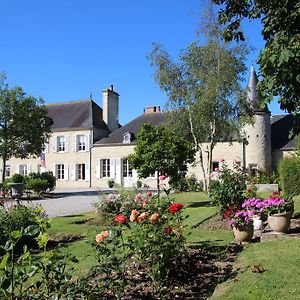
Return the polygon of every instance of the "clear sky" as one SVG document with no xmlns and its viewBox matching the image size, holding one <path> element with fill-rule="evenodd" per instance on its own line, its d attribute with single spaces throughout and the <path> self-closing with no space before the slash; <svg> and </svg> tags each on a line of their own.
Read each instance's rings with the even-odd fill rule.
<svg viewBox="0 0 300 300">
<path fill-rule="evenodd" d="M 86 99 L 92 94 L 94 99 L 102 108 L 102 89 L 108 88 L 110 84 L 114 84 L 114 90 L 120 94 L 120 123 L 124 124 L 141 114 L 145 106 L 154 105 L 164 106 L 167 99 L 154 82 L 154 72 L 145 56 L 151 51 L 153 42 L 161 43 L 173 57 L 177 57 L 180 51 L 193 41 L 200 38 L 195 34 L 199 26 L 200 14 L 204 4 L 201 0 L 45 0 L 0 0 L 1 37 L 0 42 L 0 70 L 5 72 L 10 86 L 20 85 L 28 93 L 36 97 L 42 96 L 46 103 Z M 245 24 L 245 32 L 249 39 L 249 45 L 255 48 L 248 57 L 247 64 L 250 70 L 251 63 L 257 59 L 258 53 L 264 44 L 260 36 L 260 23 Z M 276 101 L 269 106 L 273 114 L 281 113 Z"/>
</svg>

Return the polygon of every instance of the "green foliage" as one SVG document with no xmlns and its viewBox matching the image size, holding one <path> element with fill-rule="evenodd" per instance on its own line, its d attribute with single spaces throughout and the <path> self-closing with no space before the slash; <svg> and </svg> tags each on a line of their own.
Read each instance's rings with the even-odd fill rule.
<svg viewBox="0 0 300 300">
<path fill-rule="evenodd" d="M 299 31 L 300 13 L 300 2 L 292 0 L 274 1 L 222 0 L 214 0 L 212 1 L 222 6 L 219 11 L 219 20 L 221 24 L 227 24 L 224 34 L 226 40 L 245 40 L 240 26 L 243 19 L 247 18 L 251 20 L 259 18 L 263 24 L 262 32 L 262 36 L 266 43 L 264 49 L 260 53 L 258 61 L 262 80 L 259 85 L 261 92 L 271 100 L 273 96 L 280 96 L 279 100 L 281 109 L 285 109 L 289 112 L 300 112 L 300 77 L 299 73 L 300 47 Z"/>
<path fill-rule="evenodd" d="M 29 178 L 27 182 L 26 183 L 26 188 L 33 191 L 39 195 L 47 190 L 48 186 L 48 183 L 46 179 L 36 178 Z"/>
<path fill-rule="evenodd" d="M 192 162 L 194 158 L 194 148 L 191 143 L 180 137 L 172 131 L 163 126 L 154 127 L 149 124 L 143 124 L 138 133 L 137 134 L 137 142 L 133 154 L 128 157 L 129 160 L 133 167 L 137 170 L 140 177 L 145 178 L 157 171 L 159 175 L 177 176 L 179 171 L 185 171 L 187 168 L 187 164 Z"/>
<path fill-rule="evenodd" d="M 12 157 L 22 158 L 26 158 L 32 155 L 39 155 L 45 143 L 49 136 L 50 131 L 46 108 L 44 107 L 42 98 L 37 99 L 32 96 L 26 95 L 22 88 L 18 87 L 10 89 L 5 82 L 6 77 L 0 74 L 0 138 L 1 142 L 0 147 L 0 155 L 3 161 L 2 174 L 2 182 L 5 178 L 5 165 L 7 160 Z"/>
<path fill-rule="evenodd" d="M 109 179 L 108 182 L 108 186 L 109 188 L 113 188 L 115 184 L 115 181 L 113 179 Z"/>
<path fill-rule="evenodd" d="M 44 172 L 39 174 L 39 178 L 43 179 L 47 181 L 47 187 L 46 191 L 49 192 L 53 191 L 55 189 L 56 185 L 56 178 L 51 171 L 46 171 L 48 172 Z"/>
<path fill-rule="evenodd" d="M 244 194 L 246 190 L 246 175 L 241 169 L 236 167 L 233 171 L 224 164 L 217 180 L 211 180 L 210 185 L 210 191 L 209 189 L 210 196 L 216 205 L 220 207 L 220 212 L 222 213 L 227 210 L 234 208 L 240 208 L 244 200 Z"/>
<path fill-rule="evenodd" d="M 20 174 L 15 173 L 15 174 L 12 175 L 10 181 L 10 182 L 15 183 L 24 183 L 24 176 Z"/>
<path fill-rule="evenodd" d="M 259 170 L 258 170 L 256 174 L 248 177 L 248 182 L 251 184 L 279 184 L 280 182 L 279 176 L 277 172 L 273 171 L 274 172 L 266 172 Z"/>
<path fill-rule="evenodd" d="M 297 157 L 291 157 L 289 158 L 285 158 L 280 161 L 279 168 L 279 172 L 281 184 L 282 189 L 285 196 L 294 196 L 300 194 L 300 162 Z"/>
<path fill-rule="evenodd" d="M 198 181 L 195 175 L 194 174 L 189 177 L 179 176 L 171 181 L 169 183 L 172 189 L 173 189 L 177 192 L 202 192 L 203 190 L 204 184 L 203 186 L 203 181 Z"/>
<path fill-rule="evenodd" d="M 24 230 L 22 229 L 32 226 L 37 228 L 36 237 L 39 233 L 43 233 L 48 227 L 49 229 L 50 224 L 42 208 L 38 206 L 33 208 L 29 207 L 18 205 L 7 210 L 0 206 L 0 239 L 1 243 L 5 244 L 9 239 L 11 232 Z M 32 243 L 32 238 L 27 241 L 22 241 L 25 243 Z"/>
</svg>

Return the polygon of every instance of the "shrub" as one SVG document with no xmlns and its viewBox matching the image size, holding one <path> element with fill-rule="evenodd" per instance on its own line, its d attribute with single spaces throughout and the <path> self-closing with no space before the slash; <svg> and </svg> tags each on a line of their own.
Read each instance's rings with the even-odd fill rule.
<svg viewBox="0 0 300 300">
<path fill-rule="evenodd" d="M 239 167 L 235 167 L 234 170 L 229 169 L 224 163 L 222 170 L 219 173 L 217 180 L 210 180 L 209 193 L 210 197 L 213 199 L 214 203 L 220 207 L 220 212 L 222 213 L 227 210 L 235 207 L 239 208 L 244 200 L 244 193 L 246 189 L 246 174 Z"/>
<path fill-rule="evenodd" d="M 169 183 L 172 189 L 173 189 L 177 192 L 188 192 L 186 191 L 194 192 L 202 192 L 203 190 L 203 181 L 198 181 L 195 175 L 194 174 L 189 177 L 179 176 L 175 178 L 173 176 L 172 180 L 169 181 Z"/>
<path fill-rule="evenodd" d="M 281 185 L 283 192 L 285 196 L 292 196 L 300 194 L 300 163 L 297 157 L 289 157 L 291 158 L 286 158 L 282 159 L 279 165 L 279 170 Z"/>
<path fill-rule="evenodd" d="M 56 185 L 56 178 L 51 171 L 46 171 L 48 172 L 41 173 L 40 176 L 41 179 L 47 180 L 47 190 L 45 191 L 49 192 L 53 191 L 55 189 Z"/>
<path fill-rule="evenodd" d="M 256 175 L 252 176 L 251 175 L 248 179 L 248 182 L 251 184 L 279 184 L 280 180 L 279 181 L 279 176 L 276 171 L 270 172 L 264 172 L 260 170 L 258 170 Z"/>
<path fill-rule="evenodd" d="M 113 188 L 115 184 L 115 181 L 113 179 L 109 179 L 111 180 L 108 180 L 108 186 L 109 188 Z"/>
<path fill-rule="evenodd" d="M 46 179 L 36 178 L 29 178 L 26 183 L 26 188 L 33 191 L 39 195 L 47 190 L 48 186 L 48 182 Z"/>
<path fill-rule="evenodd" d="M 13 174 L 10 180 L 10 182 L 17 183 L 24 183 L 24 176 L 20 174 L 14 173 L 16 174 Z"/>
<path fill-rule="evenodd" d="M 6 242 L 9 238 L 11 232 L 21 230 L 26 228 L 30 226 L 36 226 L 38 230 L 36 237 L 40 232 L 44 232 L 49 226 L 49 223 L 47 217 L 44 212 L 43 208 L 38 206 L 33 208 L 29 207 L 18 205 L 7 210 L 0 206 L 0 238 L 1 244 Z"/>
</svg>

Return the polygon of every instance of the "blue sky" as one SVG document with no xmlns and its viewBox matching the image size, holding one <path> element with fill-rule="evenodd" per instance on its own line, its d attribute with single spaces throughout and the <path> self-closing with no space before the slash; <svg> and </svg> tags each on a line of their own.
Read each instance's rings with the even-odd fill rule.
<svg viewBox="0 0 300 300">
<path fill-rule="evenodd" d="M 200 0 L 92 0 L 1 0 L 1 9 L 0 70 L 5 72 L 10 86 L 21 85 L 27 93 L 43 97 L 46 103 L 86 99 L 92 94 L 95 101 L 102 107 L 102 90 L 112 84 L 120 96 L 120 123 L 124 124 L 142 113 L 145 106 L 154 105 L 164 106 L 167 100 L 166 95 L 161 92 L 154 82 L 154 72 L 145 56 L 151 51 L 153 42 L 161 43 L 168 52 L 174 57 L 191 42 L 200 38 L 196 34 L 199 24 L 201 10 L 205 4 Z M 249 39 L 249 45 L 255 48 L 248 57 L 247 64 L 251 67 L 251 62 L 257 59 L 258 53 L 264 44 L 260 36 L 260 22 L 245 23 L 244 29 Z M 281 113 L 276 101 L 269 106 L 273 114 Z"/>
</svg>

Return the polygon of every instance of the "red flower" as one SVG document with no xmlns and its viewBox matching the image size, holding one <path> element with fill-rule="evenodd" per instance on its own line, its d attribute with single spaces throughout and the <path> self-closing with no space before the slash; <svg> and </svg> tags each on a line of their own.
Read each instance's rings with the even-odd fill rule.
<svg viewBox="0 0 300 300">
<path fill-rule="evenodd" d="M 179 203 L 174 203 L 170 205 L 168 210 L 169 210 L 170 213 L 175 213 L 179 211 L 183 208 L 183 205 Z"/>
<path fill-rule="evenodd" d="M 166 234 L 170 235 L 172 231 L 172 228 L 170 227 L 166 227 L 165 230 Z"/>
<path fill-rule="evenodd" d="M 115 216 L 114 220 L 119 223 L 122 224 L 126 223 L 126 218 L 123 214 L 119 214 Z"/>
</svg>

